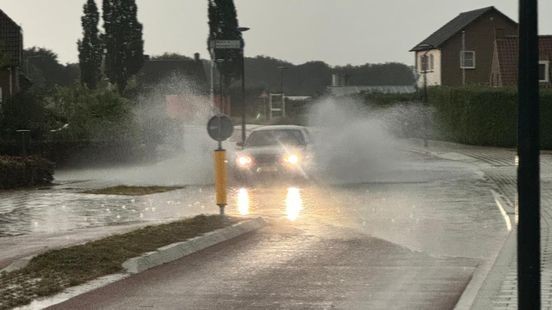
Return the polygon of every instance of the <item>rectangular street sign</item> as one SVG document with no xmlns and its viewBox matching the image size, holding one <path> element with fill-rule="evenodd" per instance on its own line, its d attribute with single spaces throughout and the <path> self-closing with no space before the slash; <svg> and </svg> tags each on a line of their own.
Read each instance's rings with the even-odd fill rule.
<svg viewBox="0 0 552 310">
<path fill-rule="evenodd" d="M 210 45 L 211 49 L 241 49 L 241 41 L 239 40 L 212 40 Z"/>
</svg>

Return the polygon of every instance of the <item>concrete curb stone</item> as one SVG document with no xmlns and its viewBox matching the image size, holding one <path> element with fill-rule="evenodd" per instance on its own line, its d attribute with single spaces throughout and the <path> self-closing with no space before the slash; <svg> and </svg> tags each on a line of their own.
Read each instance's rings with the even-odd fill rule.
<svg viewBox="0 0 552 310">
<path fill-rule="evenodd" d="M 237 237 L 243 234 L 257 230 L 266 225 L 265 219 L 260 218 L 256 218 L 251 220 L 246 221 L 196 237 L 186 241 L 175 243 L 159 248 L 155 251 L 149 252 L 137 257 L 129 259 L 122 264 L 123 268 L 130 274 L 136 274 L 160 265 L 179 259 L 183 257 L 220 243 Z"/>
</svg>

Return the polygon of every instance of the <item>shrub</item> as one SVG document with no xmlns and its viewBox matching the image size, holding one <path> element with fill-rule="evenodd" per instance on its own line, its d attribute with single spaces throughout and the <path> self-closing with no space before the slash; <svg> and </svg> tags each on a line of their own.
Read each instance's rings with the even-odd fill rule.
<svg viewBox="0 0 552 310">
<path fill-rule="evenodd" d="M 0 156 L 0 189 L 11 189 L 19 187 L 25 187 L 50 183 L 53 179 L 54 169 L 54 164 L 51 162 L 42 158 L 34 156 L 26 157 L 20 157 Z"/>
<path fill-rule="evenodd" d="M 439 139 L 468 144 L 508 147 L 514 147 L 517 143 L 517 111 L 518 107 L 517 90 L 513 88 L 465 87 L 429 87 L 428 92 L 429 104 L 432 109 L 432 115 L 433 129 L 431 133 L 433 139 Z M 552 91 L 544 88 L 540 95 L 540 131 L 541 148 L 546 149 L 552 149 Z M 365 103 L 377 107 L 384 108 L 406 106 L 413 106 L 420 103 L 420 94 L 377 94 L 363 94 L 362 98 Z M 404 119 L 416 120 L 415 110 L 407 110 Z"/>
<path fill-rule="evenodd" d="M 436 122 L 443 139 L 469 144 L 514 147 L 517 143 L 517 91 L 512 88 L 489 88 L 479 87 L 457 88 L 440 87 L 430 89 L 429 94 L 430 104 L 435 107 L 436 115 Z M 541 147 L 548 149 L 552 148 L 552 91 L 542 90 L 540 104 L 541 122 Z"/>
<path fill-rule="evenodd" d="M 136 135 L 133 120 L 133 116 L 129 102 L 115 91 L 107 89 L 90 90 L 84 87 L 76 85 L 71 87 L 57 88 L 47 99 L 51 111 L 64 121 L 59 123 L 54 127 L 58 128 L 67 123 L 69 128 L 62 130 L 52 135 L 56 141 L 109 141 L 116 142 L 132 138 Z"/>
</svg>

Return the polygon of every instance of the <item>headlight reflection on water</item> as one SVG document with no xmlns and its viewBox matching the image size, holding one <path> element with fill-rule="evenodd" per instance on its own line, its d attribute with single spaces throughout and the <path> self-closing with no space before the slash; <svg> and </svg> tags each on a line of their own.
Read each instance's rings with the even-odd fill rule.
<svg viewBox="0 0 552 310">
<path fill-rule="evenodd" d="M 299 188 L 291 187 L 287 189 L 286 204 L 286 213 L 287 217 L 290 221 L 294 221 L 298 219 L 303 206 L 300 190 Z"/>
<path fill-rule="evenodd" d="M 242 215 L 248 215 L 249 213 L 249 196 L 248 192 L 246 188 L 240 188 L 238 194 L 237 200 L 238 212 Z"/>
</svg>

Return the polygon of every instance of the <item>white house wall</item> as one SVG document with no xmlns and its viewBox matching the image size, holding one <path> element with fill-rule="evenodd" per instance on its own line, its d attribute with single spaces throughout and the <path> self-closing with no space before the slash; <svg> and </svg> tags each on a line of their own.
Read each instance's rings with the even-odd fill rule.
<svg viewBox="0 0 552 310">
<path fill-rule="evenodd" d="M 427 56 L 433 55 L 434 59 L 434 66 L 432 71 L 431 69 L 426 73 L 427 81 L 427 86 L 436 86 L 442 84 L 442 70 L 441 51 L 437 49 L 427 51 L 420 51 L 416 52 L 416 60 L 418 76 L 419 76 L 418 81 L 418 87 L 424 87 L 424 73 L 422 69 L 422 61 L 421 61 L 423 54 L 424 56 L 427 52 Z"/>
</svg>

